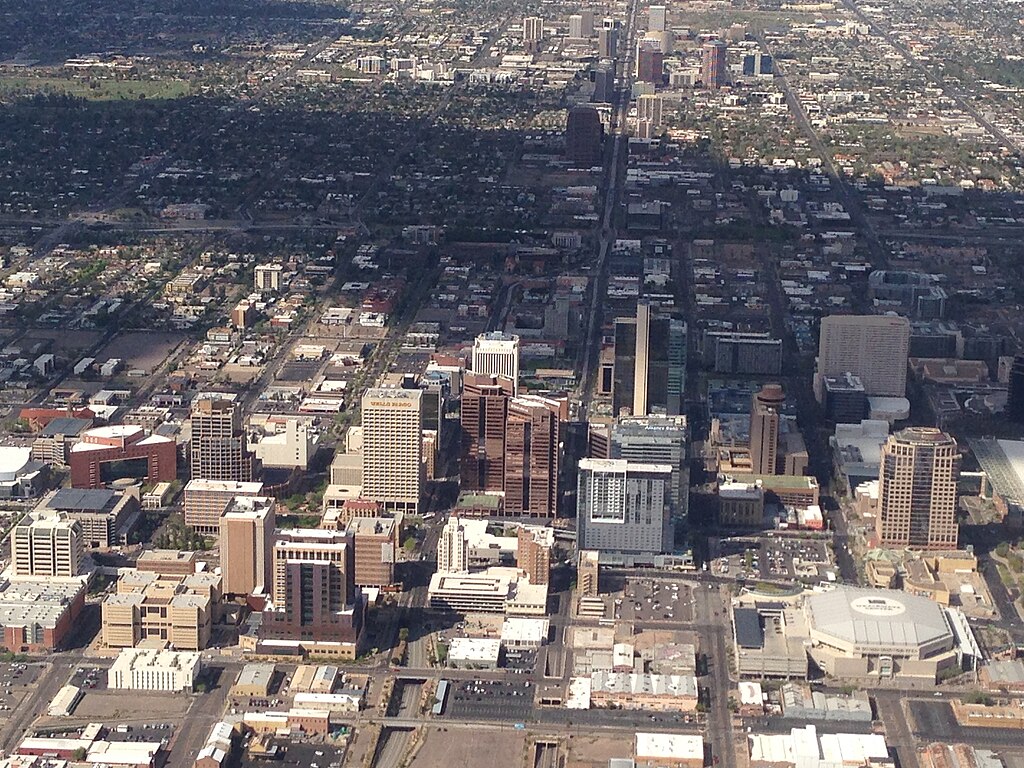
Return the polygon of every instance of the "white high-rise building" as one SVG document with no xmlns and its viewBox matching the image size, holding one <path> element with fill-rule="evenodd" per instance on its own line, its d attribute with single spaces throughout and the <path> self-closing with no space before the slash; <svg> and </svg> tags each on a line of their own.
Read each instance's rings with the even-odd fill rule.
<svg viewBox="0 0 1024 768">
<path fill-rule="evenodd" d="M 650 464 L 618 459 L 588 459 L 579 461 L 577 508 L 577 544 L 583 549 L 651 556 L 672 550 L 673 534 L 670 511 L 670 497 L 672 466 L 665 464 Z"/>
<path fill-rule="evenodd" d="M 637 100 L 637 115 L 638 121 L 646 121 L 655 127 L 659 127 L 663 121 L 663 96 L 652 94 L 641 94 Z"/>
<path fill-rule="evenodd" d="M 523 39 L 524 43 L 530 43 L 540 41 L 543 37 L 543 27 L 544 23 L 542 17 L 525 17 L 523 21 Z"/>
<path fill-rule="evenodd" d="M 468 547 L 466 532 L 465 528 L 457 517 L 452 516 L 447 521 L 439 539 L 437 549 L 437 572 L 446 574 L 451 573 L 465 573 L 469 570 Z"/>
<path fill-rule="evenodd" d="M 815 380 L 815 393 L 820 402 L 824 395 L 823 378 L 850 373 L 860 378 L 868 396 L 905 397 L 910 333 L 910 323 L 907 318 L 895 315 L 834 315 L 821 319 L 818 359 Z"/>
<path fill-rule="evenodd" d="M 266 264 L 256 266 L 254 273 L 254 286 L 257 291 L 264 292 L 279 292 L 282 286 L 283 266 L 279 264 Z"/>
<path fill-rule="evenodd" d="M 649 7 L 649 19 L 648 30 L 652 32 L 664 32 L 667 27 L 667 10 L 666 6 L 660 5 L 653 5 Z"/>
<path fill-rule="evenodd" d="M 569 16 L 568 23 L 568 37 L 571 39 L 581 39 L 584 37 L 583 32 L 583 15 L 575 14 Z"/>
<path fill-rule="evenodd" d="M 12 563 L 14 576 L 71 578 L 79 576 L 83 554 L 83 538 L 81 524 L 63 513 L 53 512 L 33 512 L 23 517 L 14 528 L 12 536 Z"/>
<path fill-rule="evenodd" d="M 475 338 L 472 354 L 472 369 L 474 373 L 478 373 L 503 377 L 513 381 L 513 394 L 518 394 L 519 366 L 519 336 L 500 332 L 483 333 Z"/>
<path fill-rule="evenodd" d="M 381 503 L 385 511 L 400 511 L 414 514 L 418 511 L 421 498 L 423 475 L 422 400 L 423 389 L 374 388 L 366 391 L 361 401 L 362 423 L 362 497 Z"/>
</svg>

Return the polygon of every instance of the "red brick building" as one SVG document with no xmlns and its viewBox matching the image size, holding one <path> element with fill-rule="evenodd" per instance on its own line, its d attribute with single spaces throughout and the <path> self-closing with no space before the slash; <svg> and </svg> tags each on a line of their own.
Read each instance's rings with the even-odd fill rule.
<svg viewBox="0 0 1024 768">
<path fill-rule="evenodd" d="M 76 488 L 100 488 L 118 477 L 129 476 L 142 478 L 151 483 L 174 481 L 177 477 L 177 452 L 174 440 L 157 435 L 146 435 L 142 427 L 133 425 L 117 425 L 94 429 L 82 434 L 81 439 L 71 450 L 70 462 L 72 486 Z"/>
</svg>

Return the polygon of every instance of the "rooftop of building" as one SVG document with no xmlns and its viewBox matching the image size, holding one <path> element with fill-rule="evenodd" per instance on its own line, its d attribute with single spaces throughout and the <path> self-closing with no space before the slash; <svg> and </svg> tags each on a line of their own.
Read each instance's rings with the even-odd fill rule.
<svg viewBox="0 0 1024 768">
<path fill-rule="evenodd" d="M 54 492 L 44 503 L 50 509 L 72 511 L 87 511 L 96 512 L 109 511 L 116 505 L 119 495 L 115 491 L 107 489 L 91 489 L 61 488 Z"/>
<path fill-rule="evenodd" d="M 200 479 L 191 479 L 184 488 L 186 494 L 197 492 L 207 492 L 230 493 L 242 495 L 258 495 L 263 489 L 263 482 L 249 482 L 227 481 Z"/>
<path fill-rule="evenodd" d="M 940 605 L 929 599 L 893 590 L 840 587 L 827 592 L 811 595 L 804 602 L 811 628 L 819 632 L 858 646 L 879 648 L 920 646 L 945 639 L 952 641 L 953 636 Z"/>
<path fill-rule="evenodd" d="M 697 760 L 704 761 L 704 741 L 702 736 L 685 734 L 669 733 L 647 733 L 637 732 L 635 736 L 635 752 L 637 759 Z"/>
</svg>

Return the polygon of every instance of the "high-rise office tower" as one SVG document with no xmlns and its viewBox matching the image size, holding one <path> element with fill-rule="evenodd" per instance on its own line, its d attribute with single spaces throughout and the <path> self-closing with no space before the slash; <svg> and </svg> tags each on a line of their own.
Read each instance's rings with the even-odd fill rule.
<svg viewBox="0 0 1024 768">
<path fill-rule="evenodd" d="M 565 137 L 567 156 L 571 163 L 590 167 L 600 163 L 602 158 L 602 143 L 603 129 L 598 111 L 592 107 L 578 106 L 569 110 Z"/>
<path fill-rule="evenodd" d="M 273 551 L 273 611 L 265 611 L 263 625 L 273 632 L 271 636 L 307 640 L 355 642 L 361 629 L 360 594 L 354 583 L 354 549 L 352 536 L 344 532 L 319 529 L 283 529 L 275 532 Z"/>
<path fill-rule="evenodd" d="M 774 67 L 772 55 L 756 52 L 758 53 L 745 55 L 743 59 L 743 76 L 768 77 L 774 74 Z"/>
<path fill-rule="evenodd" d="M 654 415 L 650 416 L 620 418 L 612 427 L 607 458 L 628 460 L 633 463 L 667 465 L 673 469 L 667 496 L 673 515 L 678 518 L 685 518 L 688 513 L 688 495 L 689 479 L 687 441 L 687 421 L 685 416 Z"/>
<path fill-rule="evenodd" d="M 584 38 L 583 29 L 583 17 L 579 14 L 569 15 L 568 22 L 568 36 L 570 39 L 577 40 Z"/>
<path fill-rule="evenodd" d="M 663 97 L 658 95 L 650 94 L 643 94 L 638 97 L 637 102 L 637 114 L 638 120 L 649 122 L 652 126 L 657 127 L 663 124 Z"/>
<path fill-rule="evenodd" d="M 670 465 L 634 463 L 625 460 L 582 459 L 579 465 L 577 508 L 577 544 L 579 548 L 651 556 L 672 550 L 673 534 L 668 493 L 672 470 Z"/>
<path fill-rule="evenodd" d="M 502 377 L 511 381 L 513 385 L 513 394 L 518 393 L 520 341 L 517 335 L 497 331 L 481 334 L 475 338 L 472 353 L 472 372 L 476 373 Z"/>
<path fill-rule="evenodd" d="M 664 55 L 656 41 L 643 39 L 637 42 L 636 63 L 636 79 L 640 82 L 649 83 L 657 85 L 662 83 L 664 66 Z"/>
<path fill-rule="evenodd" d="M 609 103 L 613 101 L 615 93 L 615 69 L 613 63 L 609 61 L 602 61 L 595 69 L 593 73 L 594 91 L 592 97 L 592 101 L 596 103 Z"/>
<path fill-rule="evenodd" d="M 751 463 L 751 472 L 757 475 L 773 475 L 780 474 L 780 437 L 781 413 L 785 400 L 782 387 L 778 384 L 767 384 L 752 396 L 749 433 L 749 448 Z"/>
<path fill-rule="evenodd" d="M 1008 388 L 1008 399 L 1006 410 L 1009 419 L 1018 423 L 1024 422 L 1024 355 L 1019 354 L 1014 357 L 1009 373 Z"/>
<path fill-rule="evenodd" d="M 221 517 L 219 543 L 223 593 L 227 595 L 247 595 L 255 593 L 269 593 L 272 576 L 272 552 L 276 522 L 275 503 L 273 499 L 266 497 L 239 496 L 234 499 Z"/>
<path fill-rule="evenodd" d="M 517 533 L 518 543 L 516 555 L 516 566 L 525 572 L 531 584 L 548 584 L 550 580 L 551 554 L 554 544 L 554 532 L 552 528 L 539 526 L 522 526 Z"/>
<path fill-rule="evenodd" d="M 648 31 L 655 32 L 662 32 L 667 30 L 667 10 L 666 6 L 660 5 L 653 5 L 649 7 L 648 20 Z"/>
<path fill-rule="evenodd" d="M 525 17 L 523 21 L 523 42 L 527 47 L 534 46 L 542 40 L 544 32 L 544 23 L 542 18 L 538 17 Z"/>
<path fill-rule="evenodd" d="M 876 520 L 876 533 L 880 545 L 887 547 L 931 549 L 955 549 L 958 541 L 957 504 L 957 487 L 960 471 L 961 455 L 956 442 L 951 436 L 935 428 L 925 427 L 909 427 L 889 437 L 883 446 L 879 477 L 879 508 Z"/>
<path fill-rule="evenodd" d="M 416 514 L 421 500 L 423 470 L 422 405 L 423 391 L 418 389 L 373 388 L 366 391 L 361 400 L 363 443 L 361 476 L 363 497 L 380 503 L 385 512 L 402 512 Z"/>
<path fill-rule="evenodd" d="M 466 490 L 477 490 L 499 492 L 504 489 L 506 436 L 508 401 L 512 397 L 514 388 L 511 380 L 487 374 L 467 373 L 465 377 L 460 419 L 462 432 L 460 470 L 462 488 Z"/>
<path fill-rule="evenodd" d="M 702 79 L 706 88 L 717 89 L 725 85 L 727 81 L 727 43 L 720 41 L 707 42 L 703 47 Z"/>
<path fill-rule="evenodd" d="M 595 27 L 594 20 L 594 10 L 585 8 L 580 10 L 581 24 L 581 37 L 585 38 L 589 38 L 593 36 Z"/>
<path fill-rule="evenodd" d="M 190 420 L 191 432 L 191 478 L 196 479 L 236 482 L 250 482 L 253 478 L 253 456 L 248 449 L 247 437 L 243 428 L 241 407 L 232 400 L 217 396 L 201 397 L 193 403 Z"/>
<path fill-rule="evenodd" d="M 648 302 L 642 301 L 637 304 L 636 318 L 616 318 L 615 323 L 615 358 L 613 376 L 613 412 L 618 415 L 628 408 L 632 415 L 641 416 L 651 413 L 664 413 L 676 415 L 682 412 L 685 381 L 687 330 L 685 322 L 657 313 Z"/>
<path fill-rule="evenodd" d="M 506 513 L 534 517 L 553 517 L 557 514 L 561 431 L 561 426 L 568 416 L 568 400 L 534 396 L 522 396 L 511 400 L 508 406 L 504 488 Z"/>
<path fill-rule="evenodd" d="M 859 378 L 868 396 L 905 397 L 910 331 L 910 321 L 906 318 L 894 315 L 834 315 L 821 319 L 818 359 L 814 387 L 817 400 L 823 401 L 823 377 L 850 373 Z"/>
<path fill-rule="evenodd" d="M 614 59 L 617 54 L 618 37 L 619 31 L 617 27 L 613 27 L 603 26 L 598 32 L 598 53 L 600 58 L 609 59 Z"/>
<path fill-rule="evenodd" d="M 64 513 L 52 512 L 27 513 L 15 526 L 12 535 L 11 554 L 13 574 L 17 576 L 70 578 L 79 576 L 83 554 L 83 534 L 81 524 Z"/>
<path fill-rule="evenodd" d="M 437 551 L 437 573 L 467 573 L 469 568 L 468 545 L 466 531 L 460 520 L 452 515 L 447 521 L 438 540 Z"/>
</svg>

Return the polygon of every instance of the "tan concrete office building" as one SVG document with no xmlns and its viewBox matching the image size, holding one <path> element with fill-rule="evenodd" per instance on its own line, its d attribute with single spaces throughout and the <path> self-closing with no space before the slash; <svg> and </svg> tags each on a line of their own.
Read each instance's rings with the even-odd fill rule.
<svg viewBox="0 0 1024 768">
<path fill-rule="evenodd" d="M 28 513 L 15 527 L 12 536 L 12 563 L 14 576 L 23 576 L 72 578 L 79 575 L 83 553 L 82 529 L 80 523 L 61 513 L 50 511 Z"/>
<path fill-rule="evenodd" d="M 102 606 L 102 634 L 104 645 L 113 648 L 133 647 L 145 640 L 153 639 L 167 642 L 177 650 L 202 650 L 209 643 L 213 623 L 219 614 L 221 602 L 221 577 L 213 574 L 194 574 L 182 577 L 141 571 L 128 571 L 118 579 L 116 593 L 108 596 Z"/>
<path fill-rule="evenodd" d="M 365 392 L 361 402 L 363 440 L 361 496 L 380 503 L 385 512 L 418 513 L 423 483 L 422 389 L 374 388 Z"/>
<path fill-rule="evenodd" d="M 961 456 L 957 443 L 950 435 L 932 427 L 909 427 L 889 437 L 883 446 L 879 477 L 879 510 L 876 519 L 876 534 L 880 545 L 886 547 L 910 547 L 922 549 L 956 549 L 958 540 L 957 505 L 957 484 L 959 479 Z"/>
</svg>

